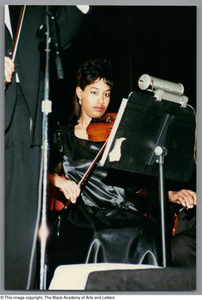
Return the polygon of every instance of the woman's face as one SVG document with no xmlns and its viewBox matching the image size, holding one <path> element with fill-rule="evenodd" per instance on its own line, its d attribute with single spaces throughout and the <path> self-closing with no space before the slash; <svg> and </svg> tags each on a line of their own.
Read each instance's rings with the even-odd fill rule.
<svg viewBox="0 0 202 300">
<path fill-rule="evenodd" d="M 103 79 L 98 79 L 93 83 L 89 85 L 86 86 L 84 90 L 83 89 L 82 91 L 80 87 L 77 87 L 76 91 L 77 95 L 81 100 L 81 116 L 91 118 L 98 118 L 102 116 L 105 112 L 108 106 L 110 101 L 111 87 L 105 83 Z"/>
</svg>

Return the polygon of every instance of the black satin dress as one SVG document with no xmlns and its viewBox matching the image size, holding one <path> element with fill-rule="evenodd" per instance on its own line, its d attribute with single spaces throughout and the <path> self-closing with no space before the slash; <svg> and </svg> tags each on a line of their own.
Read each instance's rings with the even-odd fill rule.
<svg viewBox="0 0 202 300">
<path fill-rule="evenodd" d="M 62 210 L 51 230 L 47 248 L 49 269 L 53 270 L 57 265 L 68 264 L 91 263 L 102 263 L 100 262 L 113 263 L 149 264 L 156 265 L 161 264 L 159 254 L 161 250 L 158 225 L 147 217 L 140 214 L 132 203 L 126 199 L 125 190 L 119 187 L 108 185 L 105 181 L 107 173 L 107 168 L 101 167 L 98 162 L 82 188 L 81 194 L 76 204 L 70 203 L 67 208 Z M 63 165 L 65 176 L 68 178 L 79 182 L 101 147 L 103 143 L 93 142 L 87 140 L 83 140 L 75 137 L 73 127 L 69 126 L 64 128 L 62 132 L 63 146 Z"/>
</svg>

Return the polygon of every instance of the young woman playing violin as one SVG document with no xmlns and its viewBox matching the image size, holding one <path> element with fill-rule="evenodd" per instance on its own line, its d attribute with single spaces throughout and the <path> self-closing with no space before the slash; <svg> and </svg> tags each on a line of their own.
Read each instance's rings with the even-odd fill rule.
<svg viewBox="0 0 202 300">
<path fill-rule="evenodd" d="M 77 82 L 74 101 L 74 111 L 69 125 L 62 129 L 62 140 L 63 158 L 54 171 L 49 177 L 50 183 L 59 189 L 64 195 L 68 204 L 62 211 L 50 232 L 47 249 L 49 266 L 53 273 L 54 268 L 63 264 L 96 263 L 102 262 L 115 263 L 148 264 L 159 265 L 159 252 L 161 252 L 159 233 L 158 229 L 153 221 L 147 217 L 140 214 L 134 204 L 129 201 L 126 196 L 125 189 L 121 187 L 108 185 L 105 180 L 108 172 L 107 167 L 101 167 L 97 162 L 83 184 L 79 184 L 94 159 L 103 145 L 104 141 L 94 141 L 90 140 L 88 134 L 89 127 L 93 120 L 98 120 L 105 115 L 110 101 L 110 96 L 113 83 L 111 65 L 107 60 L 101 59 L 97 59 L 84 62 L 79 69 L 77 75 Z M 100 136 L 99 130 L 95 131 L 95 138 Z"/>
</svg>

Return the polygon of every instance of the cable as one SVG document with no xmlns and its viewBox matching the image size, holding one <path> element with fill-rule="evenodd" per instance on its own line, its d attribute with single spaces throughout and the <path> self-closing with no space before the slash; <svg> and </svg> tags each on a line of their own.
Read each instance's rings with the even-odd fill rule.
<svg viewBox="0 0 202 300">
<path fill-rule="evenodd" d="M 197 156 L 196 158 L 197 154 L 196 156 L 197 148 L 197 116 L 196 111 L 193 106 L 192 106 L 189 104 L 186 105 L 188 106 L 193 110 L 195 117 L 195 125 L 196 123 L 195 131 L 195 135 L 194 150 L 194 160 L 196 164 L 197 162 Z"/>
</svg>

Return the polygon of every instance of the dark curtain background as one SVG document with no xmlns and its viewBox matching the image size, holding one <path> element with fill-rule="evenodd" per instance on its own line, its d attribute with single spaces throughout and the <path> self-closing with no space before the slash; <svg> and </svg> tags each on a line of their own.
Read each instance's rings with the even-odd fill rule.
<svg viewBox="0 0 202 300">
<path fill-rule="evenodd" d="M 135 90 L 140 91 L 138 84 L 138 80 L 141 75 L 146 73 L 152 76 L 174 82 L 183 84 L 185 89 L 184 93 L 189 99 L 189 104 L 196 106 L 196 6 L 93 6 L 91 11 L 78 36 L 70 48 L 63 53 L 63 61 L 65 76 L 64 80 L 58 81 L 53 75 L 52 84 L 52 89 L 53 111 L 52 118 L 65 124 L 72 108 L 72 99 L 74 92 L 75 76 L 77 67 L 83 60 L 94 57 L 107 57 L 112 63 L 114 72 L 115 82 L 111 103 L 110 111 L 116 112 L 123 97 L 127 97 L 130 92 Z"/>
</svg>

